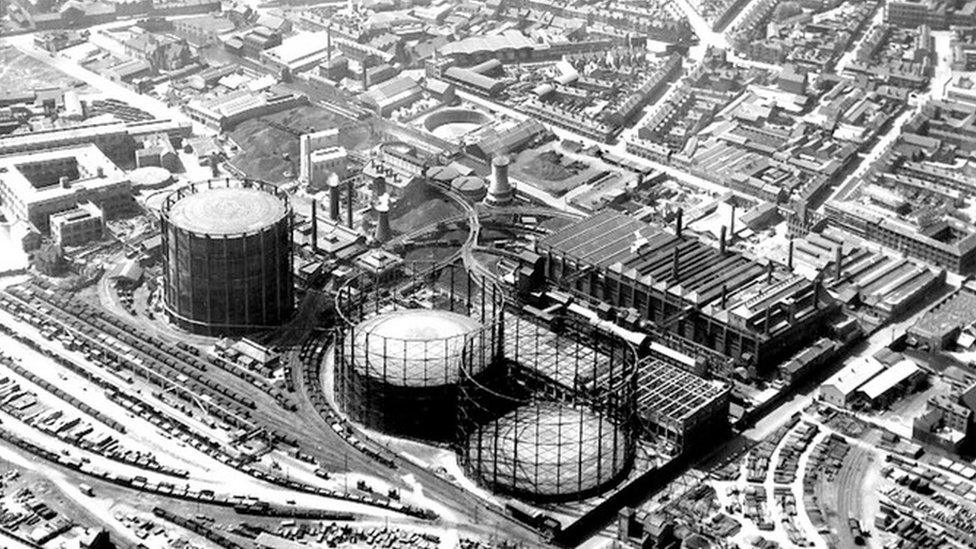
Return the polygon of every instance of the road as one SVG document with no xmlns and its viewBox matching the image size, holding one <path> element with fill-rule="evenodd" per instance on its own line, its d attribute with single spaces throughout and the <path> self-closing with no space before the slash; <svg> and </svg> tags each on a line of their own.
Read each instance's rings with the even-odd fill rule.
<svg viewBox="0 0 976 549">
<path fill-rule="evenodd" d="M 718 47 L 724 49 L 730 49 L 730 45 L 728 41 L 725 33 L 713 31 L 711 26 L 691 4 L 688 0 L 675 0 L 676 4 L 684 13 L 688 21 L 696 34 L 703 45 Z"/>
<path fill-rule="evenodd" d="M 947 87 L 952 79 L 952 69 L 951 64 L 953 56 L 952 45 L 952 38 L 955 31 L 933 31 L 932 34 L 934 42 L 935 70 L 928 94 L 928 98 L 935 100 L 945 98 Z"/>
</svg>

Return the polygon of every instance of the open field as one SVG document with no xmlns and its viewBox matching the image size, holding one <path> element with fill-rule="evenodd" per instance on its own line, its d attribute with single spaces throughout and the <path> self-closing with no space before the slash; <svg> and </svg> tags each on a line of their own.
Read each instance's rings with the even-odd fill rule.
<svg viewBox="0 0 976 549">
<path fill-rule="evenodd" d="M 18 94 L 29 92 L 36 88 L 58 88 L 81 87 L 83 83 L 57 70 L 50 66 L 39 62 L 31 58 L 11 46 L 0 46 L 0 96 Z"/>
</svg>

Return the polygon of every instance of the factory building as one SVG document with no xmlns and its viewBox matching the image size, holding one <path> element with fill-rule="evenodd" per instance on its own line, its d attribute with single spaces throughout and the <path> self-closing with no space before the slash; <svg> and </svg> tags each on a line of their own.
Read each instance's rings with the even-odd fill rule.
<svg viewBox="0 0 976 549">
<path fill-rule="evenodd" d="M 123 172 L 93 144 L 5 157 L 0 160 L 0 196 L 5 214 L 10 218 L 28 221 L 43 232 L 48 229 L 50 216 L 55 213 L 72 209 L 84 202 L 90 202 L 99 206 L 108 220 L 128 211 L 133 205 L 130 181 Z"/>
<path fill-rule="evenodd" d="M 858 236 L 901 252 L 907 255 L 959 274 L 970 274 L 976 271 L 976 232 L 972 232 L 965 224 L 950 218 L 932 224 L 922 230 L 880 208 L 847 201 L 830 201 L 825 208 L 830 224 Z"/>
<path fill-rule="evenodd" d="M 842 302 L 868 308 L 880 318 L 891 318 L 905 312 L 945 282 L 945 270 L 936 271 L 917 262 L 867 246 L 858 238 L 832 227 L 826 227 L 820 232 L 810 232 L 802 239 L 794 240 L 795 248 L 793 266 L 797 272 L 812 278 L 822 273 L 826 288 Z"/>
<path fill-rule="evenodd" d="M 828 379 L 820 388 L 820 395 L 823 400 L 837 407 L 864 407 L 885 408 L 902 396 L 913 391 L 925 379 L 925 373 L 913 360 L 904 358 L 895 362 L 889 366 L 873 357 L 858 357 Z"/>
<path fill-rule="evenodd" d="M 340 179 L 345 179 L 347 175 L 348 153 L 344 147 L 329 147 L 313 151 L 309 158 L 310 169 L 308 182 L 316 189 L 325 187 L 330 175 L 334 174 Z"/>
<path fill-rule="evenodd" d="M 423 90 L 416 81 L 409 77 L 404 76 L 383 82 L 360 96 L 361 101 L 365 104 L 379 116 L 388 117 L 396 110 L 411 105 L 422 97 Z"/>
<path fill-rule="evenodd" d="M 56 213 L 50 216 L 50 226 L 52 236 L 57 244 L 62 247 L 82 245 L 95 240 L 99 240 L 103 237 L 104 221 L 102 210 L 92 203 L 83 203 L 72 209 Z"/>
<path fill-rule="evenodd" d="M 867 358 L 859 357 L 837 372 L 820 386 L 820 397 L 825 401 L 835 406 L 843 408 L 853 401 L 857 390 L 870 380 L 885 370 L 885 365 L 873 358 Z"/>
<path fill-rule="evenodd" d="M 661 330 L 720 353 L 748 369 L 739 372 L 751 376 L 758 369 L 774 365 L 817 336 L 825 324 L 825 318 L 837 308 L 816 283 L 770 263 L 766 265 L 727 250 L 722 237 L 718 250 L 682 233 L 680 214 L 674 234 L 614 211 L 605 211 L 554 232 L 537 243 L 537 252 L 546 259 L 546 273 L 549 280 L 563 289 L 631 312 L 641 321 L 648 321 Z"/>
<path fill-rule="evenodd" d="M 889 0 L 885 5 L 884 11 L 885 22 L 896 27 L 913 29 L 925 25 L 937 30 L 946 28 L 952 9 L 950 3 L 940 0 Z"/>
<path fill-rule="evenodd" d="M 261 116 L 266 116 L 308 104 L 309 100 L 306 96 L 283 89 L 273 88 L 266 92 L 258 93 L 247 90 L 239 90 L 208 99 L 194 99 L 187 103 L 185 110 L 190 118 L 209 127 L 223 131 L 230 129 L 240 122 Z"/>
<path fill-rule="evenodd" d="M 88 144 L 94 144 L 107 154 L 115 157 L 129 159 L 136 147 L 136 139 L 155 134 L 165 134 L 172 139 L 188 137 L 192 131 L 190 125 L 166 120 L 151 120 L 132 122 L 107 122 L 0 136 L 0 156 Z"/>
<path fill-rule="evenodd" d="M 299 138 L 299 157 L 300 155 L 299 173 L 300 179 L 310 183 L 311 179 L 312 167 L 311 159 L 312 153 L 320 149 L 338 147 L 340 143 L 339 138 L 339 128 L 330 128 L 330 129 L 303 134 Z"/>
</svg>

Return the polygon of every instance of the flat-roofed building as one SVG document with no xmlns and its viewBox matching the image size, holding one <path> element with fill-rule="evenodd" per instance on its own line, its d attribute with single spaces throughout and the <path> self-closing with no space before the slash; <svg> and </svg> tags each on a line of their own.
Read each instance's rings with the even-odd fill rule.
<svg viewBox="0 0 976 549">
<path fill-rule="evenodd" d="M 949 21 L 948 16 L 950 9 L 949 3 L 942 0 L 887 0 L 885 8 L 885 22 L 898 27 L 907 28 L 915 28 L 926 25 L 935 29 L 944 29 Z"/>
<path fill-rule="evenodd" d="M 327 58 L 330 44 L 326 32 L 311 33 L 307 32 L 301 32 L 295 35 L 282 40 L 281 44 L 262 51 L 260 55 L 261 60 L 280 70 L 285 70 L 295 73 L 311 69 Z"/>
<path fill-rule="evenodd" d="M 47 231 L 51 214 L 71 209 L 84 202 L 91 202 L 101 208 L 106 219 L 111 219 L 130 210 L 133 204 L 130 182 L 126 175 L 93 144 L 74 147 L 5 157 L 0 159 L 0 196 L 5 212 L 9 217 L 28 221 L 42 231 Z"/>
<path fill-rule="evenodd" d="M 99 240 L 103 237 L 104 223 L 104 218 L 101 208 L 91 203 L 83 203 L 74 208 L 50 215 L 51 234 L 57 244 L 63 247 L 74 246 L 79 246 L 95 240 Z"/>
<path fill-rule="evenodd" d="M 830 223 L 863 238 L 879 243 L 889 248 L 901 251 L 907 255 L 960 274 L 969 274 L 976 271 L 976 234 L 966 225 L 954 219 L 946 219 L 922 229 L 904 220 L 897 218 L 893 213 L 873 205 L 856 203 L 851 201 L 836 200 L 827 203 L 825 209 Z"/>
<path fill-rule="evenodd" d="M 312 169 L 311 160 L 311 156 L 314 151 L 321 149 L 335 147 L 339 147 L 339 128 L 329 128 L 329 129 L 303 134 L 299 137 L 299 151 L 300 161 L 299 174 L 300 178 L 307 182 L 311 182 L 311 173 Z"/>
<path fill-rule="evenodd" d="M 330 174 L 335 173 L 341 179 L 345 179 L 348 174 L 348 152 L 344 147 L 338 146 L 334 146 L 316 150 L 310 154 L 310 166 L 309 183 L 315 188 L 319 188 L 324 189 Z"/>
</svg>

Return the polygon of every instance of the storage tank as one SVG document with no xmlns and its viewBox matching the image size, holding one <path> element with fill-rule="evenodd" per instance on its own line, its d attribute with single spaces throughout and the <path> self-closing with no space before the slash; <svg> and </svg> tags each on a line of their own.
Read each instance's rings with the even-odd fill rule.
<svg viewBox="0 0 976 549">
<path fill-rule="evenodd" d="M 233 335 L 278 326 L 288 319 L 293 309 L 292 254 L 292 210 L 287 196 L 271 184 L 247 179 L 223 179 L 203 182 L 180 188 L 165 199 L 161 211 L 161 227 L 164 252 L 164 306 L 171 321 L 183 329 L 203 335 Z"/>
<path fill-rule="evenodd" d="M 461 296 L 437 298 L 438 308 L 420 308 L 367 293 L 362 297 L 379 300 L 358 308 L 339 291 L 337 306 L 342 317 L 349 323 L 342 331 L 341 344 L 337 345 L 334 379 L 335 398 L 340 408 L 351 420 L 390 435 L 447 442 L 454 441 L 456 430 L 457 388 L 462 368 L 475 378 L 495 366 L 501 332 L 500 301 L 493 302 L 486 294 L 484 304 L 477 297 L 468 302 Z M 454 280 L 459 288 L 466 287 L 466 272 L 452 273 L 442 278 Z M 427 290 L 433 288 L 421 277 L 415 280 L 408 276 L 402 280 L 412 280 L 406 285 Z M 350 284 L 363 286 L 367 281 L 353 279 Z"/>
<path fill-rule="evenodd" d="M 597 494 L 620 481 L 631 469 L 636 449 L 633 421 L 636 408 L 636 353 L 626 343 L 607 333 L 594 340 L 575 328 L 573 338 L 564 338 L 545 327 L 511 318 L 506 324 L 505 347 L 511 349 L 503 371 L 495 370 L 486 375 L 471 375 L 462 367 L 459 385 L 459 462 L 469 476 L 492 491 L 539 502 L 583 499 Z"/>
</svg>

